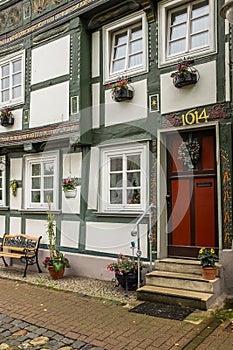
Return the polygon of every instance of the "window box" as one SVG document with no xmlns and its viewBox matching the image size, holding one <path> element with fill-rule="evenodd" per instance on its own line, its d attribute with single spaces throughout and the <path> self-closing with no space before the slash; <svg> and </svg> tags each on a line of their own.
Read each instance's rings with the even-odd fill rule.
<svg viewBox="0 0 233 350">
<path fill-rule="evenodd" d="M 2 117 L 1 118 L 1 125 L 5 127 L 7 126 L 11 126 L 14 125 L 14 118 L 13 116 L 9 117 L 6 116 Z"/>
<path fill-rule="evenodd" d="M 113 97 L 116 102 L 121 102 L 125 101 L 130 100 L 133 98 L 133 91 L 128 89 L 127 90 L 123 89 L 119 89 L 121 90 L 118 90 L 113 93 Z"/>
</svg>

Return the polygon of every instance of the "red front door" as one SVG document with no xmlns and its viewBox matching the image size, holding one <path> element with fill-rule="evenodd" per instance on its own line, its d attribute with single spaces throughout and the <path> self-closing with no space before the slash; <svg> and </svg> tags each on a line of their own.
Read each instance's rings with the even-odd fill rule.
<svg viewBox="0 0 233 350">
<path fill-rule="evenodd" d="M 218 247 L 217 239 L 216 186 L 216 176 L 215 143 L 214 130 L 209 130 L 179 134 L 175 133 L 167 136 L 168 182 L 167 204 L 168 208 L 168 255 L 173 256 L 196 257 L 200 247 Z M 185 150 L 187 146 L 188 154 Z M 187 154 L 192 156 L 187 158 Z"/>
</svg>

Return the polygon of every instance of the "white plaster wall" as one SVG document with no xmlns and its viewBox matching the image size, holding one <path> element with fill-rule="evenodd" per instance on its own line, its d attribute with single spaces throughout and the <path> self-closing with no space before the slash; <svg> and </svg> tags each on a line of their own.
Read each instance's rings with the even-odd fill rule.
<svg viewBox="0 0 233 350">
<path fill-rule="evenodd" d="M 31 92 L 31 103 L 30 114 L 29 127 L 37 127 L 55 123 L 60 122 L 69 121 L 69 82 L 66 82 Z"/>
<path fill-rule="evenodd" d="M 99 148 L 95 147 L 91 147 L 90 167 L 90 172 L 91 176 L 89 176 L 89 183 L 88 202 L 88 209 L 97 209 L 98 201 L 98 193 L 99 173 L 99 157 L 100 155 Z"/>
<path fill-rule="evenodd" d="M 100 33 L 99 31 L 92 33 L 92 78 L 100 75 Z"/>
<path fill-rule="evenodd" d="M 136 120 L 146 118 L 148 110 L 147 103 L 147 79 L 141 81 L 130 84 L 134 89 L 134 96 L 132 100 L 123 102 L 116 102 L 112 100 L 111 93 L 111 89 L 105 90 L 105 125 L 108 126 L 121 123 L 125 123 Z"/>
<path fill-rule="evenodd" d="M 80 223 L 75 221 L 62 221 L 61 226 L 61 246 L 73 248 L 78 248 L 79 238 L 79 233 Z"/>
<path fill-rule="evenodd" d="M 31 84 L 35 84 L 44 81 L 58 77 L 69 73 L 70 49 L 70 35 L 65 37 L 61 38 L 45 45 L 39 47 L 32 50 L 32 65 Z"/>
<path fill-rule="evenodd" d="M 15 217 L 10 217 L 10 234 L 16 234 L 23 233 L 25 232 L 21 232 L 21 218 Z"/>
<path fill-rule="evenodd" d="M 18 109 L 13 111 L 12 112 L 14 116 L 14 124 L 13 126 L 9 126 L 5 127 L 0 124 L 0 133 L 6 132 L 8 133 L 14 131 L 23 129 L 22 128 L 22 114 L 23 110 L 22 109 Z"/>
<path fill-rule="evenodd" d="M 164 74 L 160 76 L 161 82 L 161 113 L 163 114 L 190 108 L 194 108 L 198 106 L 208 105 L 212 103 L 217 103 L 216 99 L 217 93 L 216 88 L 217 84 L 216 79 L 216 61 L 211 62 L 199 65 L 195 65 L 200 74 L 200 78 L 198 82 L 194 85 L 178 88 L 174 87 L 171 76 L 170 78 L 171 73 Z"/>
<path fill-rule="evenodd" d="M 88 222 L 86 226 L 86 249 L 94 251 L 119 254 L 122 253 L 128 255 L 132 255 L 131 242 L 136 240 L 131 235 L 131 231 L 134 227 L 134 224 L 113 223 L 97 222 Z M 140 227 L 141 245 L 142 257 L 147 257 L 147 225 L 143 224 Z"/>
<path fill-rule="evenodd" d="M 38 237 L 38 236 L 42 236 L 40 243 L 44 244 L 48 244 L 47 229 L 47 221 L 45 220 L 27 219 L 26 218 L 26 223 L 25 234 Z"/>
<path fill-rule="evenodd" d="M 3 236 L 5 232 L 5 217 L 6 216 L 2 215 L 0 217 L 0 226 L 1 228 L 0 233 L 0 237 L 4 237 Z"/>
<path fill-rule="evenodd" d="M 17 188 L 16 196 L 13 195 L 11 189 L 10 192 L 10 209 L 13 210 L 20 210 L 22 206 L 21 204 L 22 202 L 22 188 Z"/>
<path fill-rule="evenodd" d="M 77 189 L 77 194 L 75 198 L 66 198 L 64 193 L 62 190 L 62 211 L 63 213 L 78 214 L 80 213 L 80 202 L 81 186 L 78 186 Z"/>
<path fill-rule="evenodd" d="M 22 158 L 18 158 L 14 159 L 10 159 L 10 181 L 12 181 L 14 179 L 18 180 L 22 180 Z M 11 189 L 10 192 L 10 208 L 15 210 L 19 210 L 21 209 L 22 197 L 22 188 L 17 188 L 16 196 L 13 195 Z"/>
<path fill-rule="evenodd" d="M 100 124 L 100 83 L 97 83 L 92 85 L 92 128 L 99 128 Z"/>
</svg>

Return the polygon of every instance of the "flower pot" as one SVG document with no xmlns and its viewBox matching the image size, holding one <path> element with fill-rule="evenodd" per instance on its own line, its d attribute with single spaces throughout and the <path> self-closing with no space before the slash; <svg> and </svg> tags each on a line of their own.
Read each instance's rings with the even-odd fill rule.
<svg viewBox="0 0 233 350">
<path fill-rule="evenodd" d="M 215 267 L 203 267 L 202 270 L 202 278 L 208 280 L 214 280 L 216 277 L 217 268 Z"/>
<path fill-rule="evenodd" d="M 5 127 L 5 126 L 9 126 L 14 124 L 14 117 L 10 117 L 4 116 L 5 117 L 1 117 L 1 125 Z"/>
<path fill-rule="evenodd" d="M 188 72 L 185 74 L 179 74 L 174 77 L 173 82 L 173 83 L 175 87 L 180 88 L 184 86 L 195 84 L 197 83 L 197 74 L 192 72 Z"/>
<path fill-rule="evenodd" d="M 133 91 L 128 89 L 120 89 L 113 92 L 113 98 L 116 102 L 120 102 L 130 100 L 133 98 Z"/>
<path fill-rule="evenodd" d="M 60 279 L 63 277 L 65 268 L 63 265 L 63 268 L 61 270 L 57 271 L 55 271 L 53 266 L 48 266 L 48 270 L 50 274 L 51 277 L 53 277 L 51 278 L 55 280 Z"/>
<path fill-rule="evenodd" d="M 138 270 L 132 270 L 132 271 L 125 273 L 121 274 L 117 272 L 116 271 L 115 276 L 120 286 L 121 285 L 125 290 L 127 286 L 127 279 L 128 281 L 128 289 L 129 291 L 136 290 L 138 285 Z"/>
<path fill-rule="evenodd" d="M 64 191 L 64 193 L 66 198 L 75 198 L 77 194 L 77 189 L 76 188 L 72 190 Z"/>
</svg>

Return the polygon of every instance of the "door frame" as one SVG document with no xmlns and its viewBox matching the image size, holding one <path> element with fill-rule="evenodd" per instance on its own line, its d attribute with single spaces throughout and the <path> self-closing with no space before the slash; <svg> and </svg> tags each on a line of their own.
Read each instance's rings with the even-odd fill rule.
<svg viewBox="0 0 233 350">
<path fill-rule="evenodd" d="M 183 127 L 164 129 L 158 129 L 157 140 L 157 152 L 158 156 L 157 165 L 157 259 L 166 258 L 168 255 L 168 243 L 167 210 L 167 204 L 166 200 L 167 188 L 167 157 L 166 140 L 166 136 L 171 133 L 185 131 L 185 132 L 192 131 L 197 131 L 201 128 L 215 128 L 216 146 L 216 170 L 217 176 L 216 183 L 217 201 L 216 199 L 217 209 L 217 228 L 218 232 L 219 252 L 219 256 L 221 260 L 222 242 L 222 215 L 221 192 L 221 183 L 220 160 L 220 150 L 219 127 L 219 122 L 217 121 L 215 122 L 210 122 L 207 124 L 202 124 L 194 127 Z"/>
</svg>

